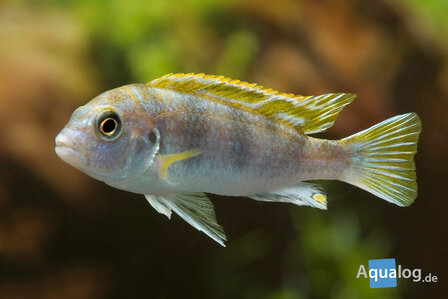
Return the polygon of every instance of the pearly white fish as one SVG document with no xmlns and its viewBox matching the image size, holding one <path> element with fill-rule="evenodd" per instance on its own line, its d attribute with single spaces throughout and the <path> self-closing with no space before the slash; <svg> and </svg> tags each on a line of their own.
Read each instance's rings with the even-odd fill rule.
<svg viewBox="0 0 448 299">
<path fill-rule="evenodd" d="M 202 74 L 170 74 L 145 84 L 131 84 L 105 92 L 75 111 L 67 125 L 56 138 L 56 152 L 63 160 L 93 177 L 119 189 L 142 194 L 155 209 L 169 218 L 173 211 L 193 226 L 224 246 L 225 235 L 221 226 L 217 224 L 213 207 L 205 193 L 248 197 L 261 201 L 276 201 L 327 209 L 327 198 L 321 187 L 304 181 L 320 179 L 344 181 L 368 191 L 385 200 L 400 206 L 409 206 L 418 195 L 414 161 L 421 125 L 418 115 L 411 113 L 395 116 L 356 134 L 340 140 L 318 139 L 308 136 L 331 127 L 339 112 L 354 99 L 356 95 L 340 93 L 315 96 L 304 96 L 281 93 L 261 86 L 219 76 L 209 76 Z"/>
</svg>

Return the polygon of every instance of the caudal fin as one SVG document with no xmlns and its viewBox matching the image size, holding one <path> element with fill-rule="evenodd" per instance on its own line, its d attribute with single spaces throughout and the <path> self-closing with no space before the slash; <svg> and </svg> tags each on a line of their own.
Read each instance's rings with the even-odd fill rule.
<svg viewBox="0 0 448 299">
<path fill-rule="evenodd" d="M 352 166 L 340 179 L 344 181 L 368 191 L 377 196 L 385 200 L 400 206 L 409 206 L 413 202 L 417 195 L 417 188 L 415 166 L 413 159 L 417 149 L 418 138 L 422 128 L 420 119 L 416 113 L 409 113 L 390 118 L 365 130 L 341 140 L 341 143 L 352 148 L 354 154 Z"/>
</svg>

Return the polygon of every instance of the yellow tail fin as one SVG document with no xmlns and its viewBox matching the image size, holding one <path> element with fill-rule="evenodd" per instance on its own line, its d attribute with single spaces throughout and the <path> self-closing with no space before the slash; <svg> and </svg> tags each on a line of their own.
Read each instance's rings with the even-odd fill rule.
<svg viewBox="0 0 448 299">
<path fill-rule="evenodd" d="M 400 206 L 409 206 L 413 202 L 417 195 L 417 188 L 415 166 L 413 159 L 417 149 L 418 138 L 422 128 L 420 119 L 416 113 L 409 113 L 390 118 L 363 131 L 341 140 L 341 143 L 351 147 L 354 153 L 352 166 L 340 179 L 365 190 L 385 200 Z"/>
</svg>

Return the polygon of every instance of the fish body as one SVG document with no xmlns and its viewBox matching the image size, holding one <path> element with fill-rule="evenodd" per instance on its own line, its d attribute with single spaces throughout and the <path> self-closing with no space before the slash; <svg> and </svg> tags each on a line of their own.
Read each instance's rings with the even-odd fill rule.
<svg viewBox="0 0 448 299">
<path fill-rule="evenodd" d="M 333 141 L 311 138 L 284 124 L 274 122 L 269 118 L 204 98 L 172 91 L 149 88 L 145 85 L 132 85 L 123 87 L 130 97 L 141 98 L 151 98 L 155 100 L 140 103 L 142 113 L 148 115 L 161 136 L 159 153 L 155 158 L 153 177 L 160 183 L 149 185 L 147 176 L 142 176 L 142 185 L 132 191 L 145 194 L 180 192 L 204 192 L 224 195 L 245 196 L 264 192 L 296 183 L 300 181 L 316 179 L 335 179 L 349 161 L 342 146 Z M 199 149 L 199 155 L 172 164 L 164 177 L 160 179 L 157 169 L 161 163 L 160 158 L 167 155 L 187 152 L 192 149 Z M 135 184 L 131 184 L 130 188 L 136 188 Z"/>
<path fill-rule="evenodd" d="M 414 112 L 394 117 L 362 132 L 341 140 L 329 140 L 313 138 L 307 135 L 323 131 L 332 125 L 341 109 L 355 98 L 353 94 L 329 94 L 313 97 L 280 93 L 260 86 L 222 77 L 191 74 L 171 74 L 145 84 L 131 84 L 105 92 L 75 111 L 67 125 L 56 138 L 56 152 L 62 159 L 93 177 L 122 190 L 143 194 L 157 211 L 169 217 L 173 210 L 191 224 L 223 245 L 225 238 L 223 230 L 216 222 L 213 207 L 203 192 L 233 196 L 247 196 L 256 200 L 288 202 L 326 209 L 326 195 L 318 185 L 302 182 L 319 179 L 340 180 L 353 184 L 397 205 L 410 205 L 416 196 L 415 168 L 413 160 L 422 123 Z"/>
</svg>

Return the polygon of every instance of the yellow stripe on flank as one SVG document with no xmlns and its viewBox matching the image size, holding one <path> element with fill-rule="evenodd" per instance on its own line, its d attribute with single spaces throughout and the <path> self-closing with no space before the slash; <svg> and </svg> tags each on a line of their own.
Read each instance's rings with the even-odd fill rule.
<svg viewBox="0 0 448 299">
<path fill-rule="evenodd" d="M 166 178 L 167 171 L 169 167 L 172 163 L 190 158 L 198 155 L 202 152 L 199 150 L 193 149 L 195 150 L 191 150 L 181 153 L 173 154 L 169 154 L 160 156 L 160 160 L 161 162 L 159 168 L 159 178 L 164 179 Z"/>
</svg>

